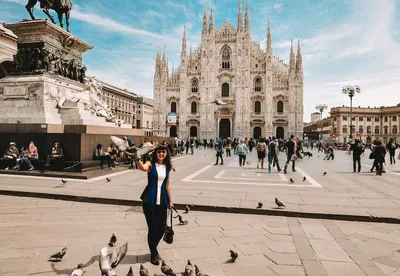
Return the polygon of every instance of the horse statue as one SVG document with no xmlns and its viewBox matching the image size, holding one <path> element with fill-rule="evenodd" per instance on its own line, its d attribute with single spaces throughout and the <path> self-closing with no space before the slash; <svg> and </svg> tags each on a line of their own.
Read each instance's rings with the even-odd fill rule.
<svg viewBox="0 0 400 276">
<path fill-rule="evenodd" d="M 54 18 L 49 12 L 50 9 L 55 10 L 58 15 L 59 21 L 62 28 L 64 27 L 63 20 L 63 14 L 65 14 L 67 27 L 66 28 L 69 33 L 70 10 L 71 12 L 72 6 L 72 0 L 28 0 L 28 2 L 26 6 L 25 6 L 30 15 L 33 21 L 35 18 L 33 14 L 33 10 L 38 1 L 40 2 L 40 7 L 43 11 L 50 19 L 52 23 L 56 24 Z"/>
</svg>

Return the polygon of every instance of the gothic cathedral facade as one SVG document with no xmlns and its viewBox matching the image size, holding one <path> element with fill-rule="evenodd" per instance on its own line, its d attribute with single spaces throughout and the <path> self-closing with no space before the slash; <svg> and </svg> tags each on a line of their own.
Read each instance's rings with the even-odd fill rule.
<svg viewBox="0 0 400 276">
<path fill-rule="evenodd" d="M 303 80 L 302 57 L 299 40 L 297 47 L 297 54 L 295 55 L 292 41 L 289 65 L 273 55 L 272 40 L 269 20 L 265 51 L 261 49 L 260 44 L 252 41 L 250 33 L 250 17 L 247 4 L 243 23 L 241 2 L 239 5 L 237 29 L 226 20 L 219 28 L 214 28 L 214 15 L 212 9 L 209 19 L 204 9 L 201 45 L 194 50 L 187 51 L 186 28 L 183 35 L 180 65 L 170 73 L 168 67 L 168 60 L 164 49 L 164 53 L 157 52 L 154 79 L 154 118 L 153 131 L 155 136 L 176 137 L 184 138 L 190 136 L 202 139 L 213 139 L 220 137 L 256 138 L 274 136 L 285 138 L 292 134 L 301 138 L 303 133 Z"/>
</svg>

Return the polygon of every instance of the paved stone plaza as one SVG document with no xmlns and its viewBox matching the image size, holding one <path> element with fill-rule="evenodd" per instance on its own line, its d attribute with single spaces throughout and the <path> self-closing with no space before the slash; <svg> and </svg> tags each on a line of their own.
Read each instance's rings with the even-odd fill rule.
<svg viewBox="0 0 400 276">
<path fill-rule="evenodd" d="M 380 177 L 369 172 L 371 162 L 365 153 L 361 174 L 352 174 L 352 157 L 338 151 L 334 161 L 323 161 L 323 154 L 314 153 L 314 158 L 298 162 L 297 172 L 285 174 L 256 169 L 256 153 L 247 156 L 250 164 L 239 169 L 236 155 L 225 159 L 224 165 L 214 166 L 214 150 L 196 151 L 194 156 L 178 156 L 173 163 L 177 171 L 172 174 L 173 196 L 175 204 L 194 204 L 190 213 L 183 217 L 189 221 L 188 225 L 175 227 L 176 239 L 173 245 L 161 244 L 161 255 L 174 270 L 183 271 L 186 260 L 190 259 L 210 275 L 400 275 L 400 244 L 398 224 L 372 223 L 287 217 L 292 210 L 311 217 L 320 214 L 343 214 L 368 218 L 372 216 L 398 219 L 400 211 L 399 164 L 387 166 L 387 173 Z M 131 264 L 138 271 L 139 263 L 145 263 L 151 274 L 162 275 L 159 269 L 149 263 L 146 240 L 146 224 L 140 207 L 83 203 L 78 199 L 104 198 L 116 203 L 118 199 L 132 200 L 132 205 L 136 204 L 141 192 L 146 184 L 146 173 L 121 169 L 116 172 L 110 171 L 108 183 L 103 175 L 87 180 L 69 180 L 64 184 L 57 178 L 0 175 L 0 192 L 20 192 L 30 197 L 34 193 L 45 194 L 49 197 L 57 199 L 62 195 L 76 195 L 78 202 L 26 197 L 0 196 L 0 275 L 68 275 L 79 262 L 85 263 L 85 275 L 99 275 L 97 256 L 102 246 L 106 244 L 112 232 L 118 236 L 120 243 L 129 242 L 128 254 L 117 270 L 119 275 L 125 275 Z M 264 203 L 263 210 L 267 209 L 277 211 L 276 216 L 206 212 L 196 211 L 196 206 L 240 207 L 244 212 L 255 209 L 259 200 Z M 46 259 L 66 245 L 69 249 L 64 261 L 52 265 Z M 227 263 L 230 249 L 237 251 L 240 256 L 236 264 Z M 288 206 L 281 210 L 276 209 L 273 202 L 276 196 Z M 222 207 L 222 211 L 233 212 Z M 293 178 L 294 183 L 290 183 L 289 178 Z"/>
</svg>

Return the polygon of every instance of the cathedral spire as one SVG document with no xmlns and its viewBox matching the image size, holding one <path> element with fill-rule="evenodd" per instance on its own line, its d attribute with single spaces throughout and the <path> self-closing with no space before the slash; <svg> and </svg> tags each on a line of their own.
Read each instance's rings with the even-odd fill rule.
<svg viewBox="0 0 400 276">
<path fill-rule="evenodd" d="M 268 20 L 268 27 L 267 42 L 267 52 L 271 51 L 272 53 L 272 38 L 270 28 L 270 20 Z"/>
<path fill-rule="evenodd" d="M 204 4 L 204 8 L 203 23 L 203 28 L 202 33 L 203 35 L 207 34 L 208 30 L 207 21 L 207 17 L 206 4 L 206 0 L 205 0 Z"/>
<path fill-rule="evenodd" d="M 302 63 L 302 56 L 300 46 L 300 38 L 298 41 L 297 55 L 296 58 L 296 72 L 297 74 L 301 74 L 301 75 L 303 74 Z"/>
<path fill-rule="evenodd" d="M 181 58 L 183 58 L 187 56 L 187 48 L 186 33 L 186 25 L 184 25 L 184 29 L 182 41 L 182 47 Z"/>
<path fill-rule="evenodd" d="M 245 21 L 245 32 L 250 34 L 250 20 L 249 11 L 248 4 L 248 0 L 246 0 L 246 6 Z"/>
<path fill-rule="evenodd" d="M 239 0 L 239 5 L 238 16 L 237 31 L 238 33 L 243 31 L 243 25 L 242 8 L 242 4 L 241 0 Z"/>
<path fill-rule="evenodd" d="M 214 17 L 213 8 L 211 8 L 210 20 L 209 27 L 209 32 L 211 35 L 214 31 Z"/>
<path fill-rule="evenodd" d="M 289 69 L 290 72 L 294 72 L 296 66 L 295 61 L 295 57 L 293 47 L 293 40 L 291 40 L 290 58 Z"/>
</svg>

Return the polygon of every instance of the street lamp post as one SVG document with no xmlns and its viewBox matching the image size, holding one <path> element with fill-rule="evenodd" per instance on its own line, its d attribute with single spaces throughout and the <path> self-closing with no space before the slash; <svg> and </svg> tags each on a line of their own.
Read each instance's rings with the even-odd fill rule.
<svg viewBox="0 0 400 276">
<path fill-rule="evenodd" d="M 350 135 L 349 137 L 351 140 L 352 136 L 352 99 L 355 95 L 355 93 L 360 93 L 361 91 L 360 87 L 357 85 L 353 85 L 355 86 L 347 86 L 343 87 L 342 92 L 350 97 Z"/>
<path fill-rule="evenodd" d="M 327 109 L 327 105 L 325 104 L 319 104 L 315 107 L 321 114 L 321 124 L 322 122 L 322 114 L 325 109 Z M 322 141 L 323 136 L 322 138 L 323 125 L 323 123 L 321 127 L 321 133 L 320 138 Z"/>
</svg>

